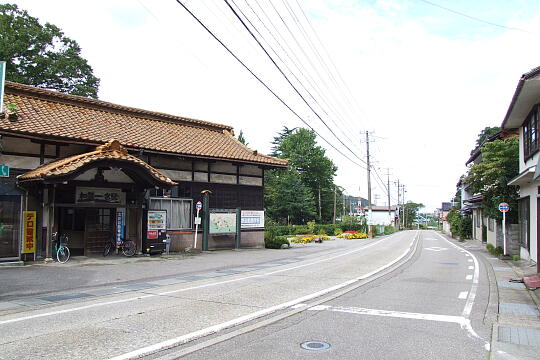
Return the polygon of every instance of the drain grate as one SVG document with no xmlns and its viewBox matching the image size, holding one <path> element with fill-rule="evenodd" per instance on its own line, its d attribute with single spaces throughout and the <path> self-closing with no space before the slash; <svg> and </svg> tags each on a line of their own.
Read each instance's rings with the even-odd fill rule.
<svg viewBox="0 0 540 360">
<path fill-rule="evenodd" d="M 329 349 L 330 348 L 330 344 L 320 341 L 310 341 L 300 344 L 300 345 L 303 349 L 310 350 L 314 350 L 316 351 Z"/>
</svg>

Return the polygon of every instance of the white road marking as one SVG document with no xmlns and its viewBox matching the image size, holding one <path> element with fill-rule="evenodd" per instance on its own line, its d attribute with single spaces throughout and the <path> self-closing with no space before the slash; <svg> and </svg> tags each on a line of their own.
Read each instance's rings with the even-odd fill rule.
<svg viewBox="0 0 540 360">
<path fill-rule="evenodd" d="M 473 262 L 473 259 L 468 259 L 468 262 Z"/>
<path fill-rule="evenodd" d="M 466 280 L 472 280 L 473 276 L 473 275 L 470 274 L 466 276 Z"/>
<path fill-rule="evenodd" d="M 470 257 L 470 255 L 466 253 L 465 254 L 466 257 Z M 463 250 L 463 252 L 464 252 L 464 251 Z"/>
<path fill-rule="evenodd" d="M 195 286 L 174 290 L 136 296 L 124 299 L 103 302 L 82 306 L 61 310 L 54 311 L 5 320 L 0 321 L 0 325 L 12 323 L 44 317 L 83 310 L 97 307 L 117 304 L 153 297 L 167 295 L 175 293 L 211 287 L 244 280 L 268 276 L 300 268 L 309 266 L 328 261 L 354 253 L 364 250 L 375 245 L 388 238 L 377 241 L 357 249 L 330 257 L 321 259 L 313 262 L 277 270 L 266 273 L 246 276 L 245 277 L 232 279 Z"/>
<path fill-rule="evenodd" d="M 425 248 L 425 250 L 435 251 L 437 252 L 441 251 L 448 250 L 448 248 L 438 247 L 427 247 L 429 248 Z"/>
<path fill-rule="evenodd" d="M 466 250 L 461 248 L 449 241 L 441 235 L 437 233 L 437 235 L 455 248 L 459 250 L 463 250 L 471 256 L 474 262 L 474 266 L 468 266 L 469 269 L 474 271 L 471 288 L 469 292 L 467 300 L 462 313 L 462 317 L 468 318 L 470 316 L 476 295 L 478 287 L 479 279 L 479 264 L 477 258 L 473 254 Z"/>
<path fill-rule="evenodd" d="M 434 314 L 415 313 L 384 310 L 350 307 L 336 307 L 323 305 L 319 305 L 310 308 L 307 310 L 318 311 L 328 311 L 339 312 L 362 315 L 366 315 L 387 317 L 402 318 L 433 321 L 453 323 L 459 324 L 461 328 L 467 331 L 470 337 L 481 339 L 472 327 L 469 319 L 465 317 L 461 316 L 442 315 Z M 489 346 L 489 343 L 485 342 L 485 347 Z"/>
<path fill-rule="evenodd" d="M 458 296 L 459 299 L 466 299 L 468 295 L 468 291 L 462 291 L 464 292 L 460 292 Z"/>
<path fill-rule="evenodd" d="M 419 235 L 418 231 L 408 248 L 399 256 L 390 262 L 379 268 L 361 276 L 345 282 L 317 292 L 277 305 L 249 314 L 215 325 L 190 333 L 174 338 L 127 353 L 115 357 L 108 360 L 120 360 L 137 359 L 150 354 L 186 343 L 201 337 L 216 333 L 227 328 L 239 325 L 244 323 L 272 313 L 285 308 L 289 308 L 296 305 L 340 289 L 365 279 L 389 267 L 398 262 L 408 254 Z"/>
<path fill-rule="evenodd" d="M 325 305 L 319 305 L 308 308 L 309 311 L 329 311 L 346 313 L 362 315 L 366 315 L 387 317 L 404 318 L 422 320 L 426 320 L 442 322 L 448 322 L 461 324 L 464 322 L 465 318 L 458 316 L 431 314 L 406 312 L 386 310 L 372 309 L 356 307 L 329 306 Z"/>
</svg>

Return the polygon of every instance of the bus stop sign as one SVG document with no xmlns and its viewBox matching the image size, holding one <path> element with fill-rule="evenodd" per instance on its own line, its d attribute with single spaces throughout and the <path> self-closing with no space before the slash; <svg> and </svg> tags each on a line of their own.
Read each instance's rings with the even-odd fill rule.
<svg viewBox="0 0 540 360">
<path fill-rule="evenodd" d="M 500 211 L 504 213 L 509 211 L 509 207 L 508 203 L 502 202 L 504 203 L 500 203 L 498 206 L 499 211 Z"/>
</svg>

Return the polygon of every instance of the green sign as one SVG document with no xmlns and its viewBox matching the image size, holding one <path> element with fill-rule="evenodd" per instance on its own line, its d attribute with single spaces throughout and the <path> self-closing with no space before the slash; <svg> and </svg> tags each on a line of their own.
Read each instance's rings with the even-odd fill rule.
<svg viewBox="0 0 540 360">
<path fill-rule="evenodd" d="M 6 62 L 4 61 L 0 61 L 0 113 L 4 112 L 3 111 L 4 89 L 5 81 L 5 76 Z"/>
<path fill-rule="evenodd" d="M 0 177 L 9 177 L 9 166 L 7 165 L 0 165 Z"/>
</svg>

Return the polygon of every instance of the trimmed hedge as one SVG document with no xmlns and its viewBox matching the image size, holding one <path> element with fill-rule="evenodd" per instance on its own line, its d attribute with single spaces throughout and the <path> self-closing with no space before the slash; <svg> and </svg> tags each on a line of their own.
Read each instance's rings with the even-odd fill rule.
<svg viewBox="0 0 540 360">
<path fill-rule="evenodd" d="M 338 224 L 316 224 L 311 227 L 307 225 L 297 225 L 271 226 L 267 226 L 265 230 L 272 237 L 287 235 L 310 234 L 314 233 L 318 234 L 325 233 L 323 234 L 333 235 L 336 233 L 336 229 L 340 229 L 342 231 L 354 231 L 367 233 L 368 230 L 366 225 L 358 224 L 336 223 Z"/>
</svg>

